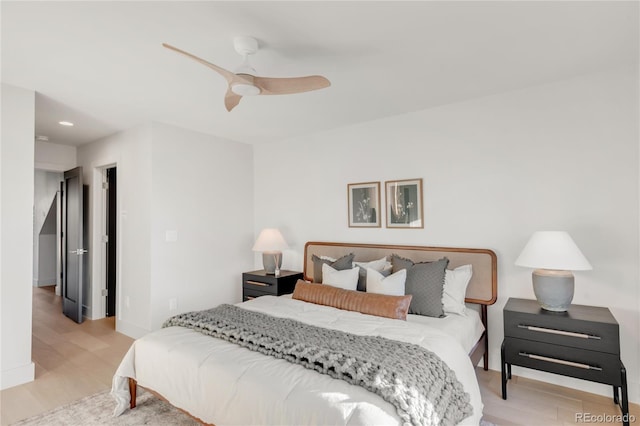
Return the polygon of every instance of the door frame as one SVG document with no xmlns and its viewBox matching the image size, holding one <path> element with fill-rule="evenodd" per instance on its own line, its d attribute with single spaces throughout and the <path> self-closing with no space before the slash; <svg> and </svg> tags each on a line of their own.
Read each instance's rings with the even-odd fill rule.
<svg viewBox="0 0 640 426">
<path fill-rule="evenodd" d="M 107 288 L 106 275 L 106 244 L 101 240 L 107 229 L 107 218 L 106 211 L 107 205 L 106 192 L 101 185 L 106 181 L 106 172 L 108 168 L 116 167 L 120 171 L 118 158 L 106 158 L 91 163 L 92 182 L 91 197 L 90 225 L 92 233 L 91 240 L 93 249 L 92 254 L 91 285 L 91 319 L 101 319 L 106 317 L 106 296 L 102 296 L 102 290 Z M 121 261 L 120 257 L 121 249 L 121 217 L 119 213 L 116 222 L 116 233 L 117 237 L 116 246 L 116 331 L 121 318 L 122 307 L 121 274 Z M 121 190 L 116 193 L 116 202 L 118 213 L 121 209 Z"/>
<path fill-rule="evenodd" d="M 106 214 L 105 233 L 107 236 L 106 250 L 105 279 L 106 277 L 105 285 L 107 292 L 105 303 L 106 316 L 115 316 L 117 306 L 116 302 L 117 296 L 117 252 L 118 236 L 117 232 L 118 218 L 117 193 L 117 167 L 104 169 L 106 179 L 108 184 L 105 193 L 105 207 Z"/>
</svg>

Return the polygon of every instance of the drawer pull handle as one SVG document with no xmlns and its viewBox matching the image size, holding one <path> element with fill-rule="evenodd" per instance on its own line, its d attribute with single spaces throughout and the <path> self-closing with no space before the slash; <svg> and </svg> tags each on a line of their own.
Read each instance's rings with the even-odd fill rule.
<svg viewBox="0 0 640 426">
<path fill-rule="evenodd" d="M 601 340 L 600 336 L 586 334 L 584 333 L 573 332 L 561 330 L 551 329 L 541 327 L 525 325 L 519 324 L 518 328 L 528 329 L 527 330 L 560 335 L 588 339 Z"/>
<path fill-rule="evenodd" d="M 247 280 L 246 283 L 248 284 L 255 285 L 259 286 L 266 287 L 270 286 L 271 284 L 260 282 L 249 280 Z"/>
<path fill-rule="evenodd" d="M 590 370 L 602 371 L 602 368 L 586 364 L 569 361 L 548 357 L 539 355 L 531 354 L 524 352 L 519 352 L 519 355 L 522 356 L 538 360 L 559 364 Z"/>
</svg>

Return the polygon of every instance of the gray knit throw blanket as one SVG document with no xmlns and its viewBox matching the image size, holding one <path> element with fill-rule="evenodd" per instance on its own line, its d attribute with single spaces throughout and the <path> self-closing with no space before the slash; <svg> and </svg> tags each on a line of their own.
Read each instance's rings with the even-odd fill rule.
<svg viewBox="0 0 640 426">
<path fill-rule="evenodd" d="M 472 413 L 469 397 L 451 369 L 435 354 L 415 344 L 405 343 L 375 336 L 360 336 L 340 331 L 313 326 L 290 319 L 277 317 L 225 304 L 209 310 L 181 314 L 168 319 L 162 327 L 179 326 L 186 327 L 267 355 L 282 359 L 364 388 L 380 396 L 394 406 L 405 425 L 455 425 Z"/>
</svg>

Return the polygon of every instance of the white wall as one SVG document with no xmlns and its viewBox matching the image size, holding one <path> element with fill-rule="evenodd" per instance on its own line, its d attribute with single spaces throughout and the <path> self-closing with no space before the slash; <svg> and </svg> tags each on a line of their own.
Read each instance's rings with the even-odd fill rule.
<svg viewBox="0 0 640 426">
<path fill-rule="evenodd" d="M 52 203 L 55 211 L 56 207 L 55 199 L 63 177 L 62 173 L 58 172 L 52 172 L 36 169 L 34 175 L 34 201 L 33 264 L 33 286 L 56 284 L 56 253 L 55 234 L 45 236 L 39 235 Z M 42 240 L 46 243 L 42 247 L 40 245 Z M 42 253 L 44 257 L 39 256 Z"/>
<path fill-rule="evenodd" d="M 76 147 L 74 146 L 63 145 L 39 141 L 35 141 L 35 167 L 38 169 L 62 172 L 76 167 L 77 151 Z"/>
<path fill-rule="evenodd" d="M 152 329 L 159 328 L 168 317 L 180 312 L 209 308 L 222 303 L 236 303 L 241 301 L 241 272 L 251 269 L 253 262 L 252 246 L 253 242 L 253 152 L 251 146 L 163 124 L 153 123 L 152 174 L 151 271 L 152 300 L 151 305 Z M 177 241 L 166 242 L 166 231 L 177 231 Z M 177 310 L 169 310 L 169 300 L 176 298 Z"/>
<path fill-rule="evenodd" d="M 118 298 L 116 325 L 117 330 L 133 337 L 140 337 L 150 329 L 150 247 L 149 243 L 151 216 L 151 129 L 148 124 L 116 134 L 90 144 L 82 145 L 78 150 L 78 165 L 83 166 L 84 184 L 90 185 L 89 216 L 89 254 L 91 261 L 91 282 L 88 299 L 93 307 L 101 304 L 100 287 L 104 271 L 93 267 L 101 264 L 99 259 L 103 255 L 100 238 L 101 208 L 101 186 L 95 181 L 102 167 L 116 164 L 118 169 L 118 246 L 120 269 L 117 288 Z M 101 315 L 93 309 L 89 309 L 92 318 L 97 318 Z"/>
<path fill-rule="evenodd" d="M 301 270 L 303 243 L 312 240 L 490 248 L 497 252 L 499 269 L 498 302 L 489 309 L 490 367 L 499 370 L 499 347 L 503 337 L 502 308 L 509 297 L 534 298 L 529 270 L 514 266 L 514 261 L 530 236 L 536 230 L 567 230 L 593 265 L 593 271 L 576 273 L 575 303 L 608 306 L 620 323 L 622 358 L 627 367 L 631 400 L 640 402 L 640 372 L 639 261 L 639 199 L 638 92 L 637 69 L 619 69 L 366 123 L 254 148 L 256 232 L 269 225 L 281 228 L 292 249 L 284 255 L 284 267 Z M 356 229 L 347 227 L 347 183 L 408 178 L 424 178 L 424 230 L 388 229 Z M 515 373 L 607 395 L 611 394 L 608 386 L 513 367 Z"/>
<path fill-rule="evenodd" d="M 34 365 L 31 360 L 32 290 L 33 233 L 34 143 L 34 110 L 35 95 L 33 91 L 2 84 L 1 89 L 2 110 L 1 114 L 0 181 L 0 313 L 1 346 L 0 351 L 0 390 L 34 380 Z"/>
<path fill-rule="evenodd" d="M 34 279 L 34 286 L 51 286 L 56 285 L 56 274 L 57 270 L 56 259 L 56 242 L 57 240 L 55 232 L 54 234 L 40 234 L 38 240 L 38 274 L 37 283 Z"/>
<path fill-rule="evenodd" d="M 101 304 L 99 291 L 104 271 L 99 269 L 102 254 L 100 238 L 101 192 L 97 169 L 116 163 L 118 172 L 118 260 L 120 271 L 118 278 L 117 330 L 136 338 L 160 326 L 171 314 L 210 307 L 223 303 L 233 303 L 241 301 L 241 273 L 253 265 L 251 248 L 253 236 L 253 159 L 251 146 L 237 143 L 168 125 L 154 123 L 111 136 L 78 149 L 78 163 L 84 167 L 85 184 L 91 184 L 91 241 L 93 318 L 100 317 L 95 308 Z M 166 231 L 177 231 L 177 242 L 165 241 Z M 169 311 L 169 299 L 176 299 L 178 309 Z"/>
</svg>

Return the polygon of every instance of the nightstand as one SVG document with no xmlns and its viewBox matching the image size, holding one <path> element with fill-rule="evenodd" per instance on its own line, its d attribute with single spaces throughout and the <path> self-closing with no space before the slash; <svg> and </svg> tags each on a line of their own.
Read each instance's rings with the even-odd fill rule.
<svg viewBox="0 0 640 426">
<path fill-rule="evenodd" d="M 613 386 L 614 402 L 620 406 L 624 425 L 629 424 L 626 370 L 620 358 L 619 325 L 608 308 L 572 304 L 567 312 L 546 311 L 534 300 L 510 298 L 504 308 L 504 339 L 501 350 L 502 368 L 502 397 L 507 400 L 507 380 L 511 378 L 511 366 L 515 365 L 605 384 Z"/>
<path fill-rule="evenodd" d="M 292 293 L 298 280 L 303 278 L 303 273 L 301 272 L 282 270 L 277 278 L 274 274 L 267 274 L 264 270 L 246 272 L 242 274 L 243 298 L 243 302 L 264 295 L 271 295 L 278 296 L 284 294 Z"/>
</svg>

